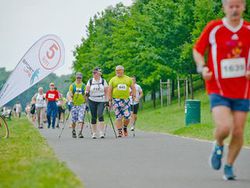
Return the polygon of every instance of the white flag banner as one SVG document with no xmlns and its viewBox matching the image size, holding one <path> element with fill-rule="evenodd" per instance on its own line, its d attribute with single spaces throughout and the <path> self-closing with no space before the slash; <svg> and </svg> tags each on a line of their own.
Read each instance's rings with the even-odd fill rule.
<svg viewBox="0 0 250 188">
<path fill-rule="evenodd" d="M 0 92 L 0 107 L 4 106 L 7 103 L 34 85 L 41 80 L 60 67 L 64 64 L 65 55 L 65 51 L 64 46 L 60 38 L 55 35 L 46 35 L 38 40 L 26 53 L 19 62 L 16 67 L 13 71 L 4 85 Z"/>
</svg>

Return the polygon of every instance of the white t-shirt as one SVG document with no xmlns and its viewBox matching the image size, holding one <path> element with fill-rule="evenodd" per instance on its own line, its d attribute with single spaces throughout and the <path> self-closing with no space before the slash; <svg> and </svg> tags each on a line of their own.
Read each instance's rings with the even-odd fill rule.
<svg viewBox="0 0 250 188">
<path fill-rule="evenodd" d="M 36 105 L 35 103 L 37 109 L 38 108 L 46 107 L 45 95 L 43 94 L 41 94 L 37 93 L 36 96 Z"/>
<path fill-rule="evenodd" d="M 105 79 L 104 79 L 104 83 L 103 80 L 102 82 L 103 78 L 99 78 L 101 79 L 98 81 L 97 81 L 93 78 L 92 77 L 92 82 L 91 87 L 90 85 L 90 80 L 88 81 L 87 86 L 89 86 L 90 86 L 90 94 L 89 92 L 90 97 L 88 98 L 92 101 L 99 102 L 105 102 L 108 100 L 105 97 L 105 95 L 104 88 L 108 87 L 108 85 Z M 103 84 L 101 83 L 103 82 Z"/>
<path fill-rule="evenodd" d="M 16 104 L 15 108 L 16 106 L 16 113 L 20 113 L 22 111 L 22 107 L 20 103 Z"/>
<path fill-rule="evenodd" d="M 140 97 L 140 93 L 142 92 L 142 88 L 139 86 L 141 85 L 135 84 L 136 94 L 135 101 L 132 101 L 132 96 L 130 96 L 130 103 L 133 105 L 135 105 L 139 103 Z M 131 94 L 132 94 L 132 90 L 130 89 Z"/>
</svg>

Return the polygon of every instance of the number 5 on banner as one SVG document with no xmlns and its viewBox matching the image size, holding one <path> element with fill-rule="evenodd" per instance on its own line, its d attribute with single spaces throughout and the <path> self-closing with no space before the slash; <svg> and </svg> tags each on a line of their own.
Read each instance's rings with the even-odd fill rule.
<svg viewBox="0 0 250 188">
<path fill-rule="evenodd" d="M 55 51 L 58 51 L 58 47 L 55 43 L 48 49 L 51 51 L 47 51 L 46 56 L 47 54 L 48 59 L 53 59 L 54 55 L 55 55 Z"/>
</svg>

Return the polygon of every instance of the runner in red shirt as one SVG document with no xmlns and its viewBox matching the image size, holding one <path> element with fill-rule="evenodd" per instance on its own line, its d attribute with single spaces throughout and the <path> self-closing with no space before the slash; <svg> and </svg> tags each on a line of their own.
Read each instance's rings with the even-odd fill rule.
<svg viewBox="0 0 250 188">
<path fill-rule="evenodd" d="M 50 83 L 50 91 L 49 89 L 46 93 L 47 107 L 47 116 L 48 124 L 48 128 L 50 128 L 51 122 L 51 116 L 52 118 L 52 126 L 53 130 L 55 128 L 55 124 L 57 113 L 57 107 L 58 109 L 56 102 L 59 98 L 59 94 L 57 90 L 55 90 L 55 86 L 54 83 Z"/>
<path fill-rule="evenodd" d="M 197 65 L 197 72 L 201 73 L 203 78 L 206 82 L 207 93 L 209 94 L 213 118 L 216 124 L 215 137 L 216 141 L 213 148 L 210 161 L 212 169 L 219 170 L 221 166 L 221 161 L 223 154 L 224 139 L 228 137 L 231 133 L 231 139 L 228 152 L 227 161 L 224 167 L 224 178 L 228 180 L 232 180 L 236 177 L 233 172 L 233 165 L 240 151 L 243 144 L 243 133 L 248 111 L 249 111 L 250 87 L 250 73 L 249 69 L 250 63 L 250 24 L 242 19 L 242 14 L 245 10 L 246 4 L 245 0 L 222 0 L 223 5 L 223 9 L 226 15 L 222 20 L 211 21 L 205 28 L 195 45 L 193 51 L 194 59 Z M 204 53 L 208 52 L 208 61 L 205 63 Z"/>
</svg>

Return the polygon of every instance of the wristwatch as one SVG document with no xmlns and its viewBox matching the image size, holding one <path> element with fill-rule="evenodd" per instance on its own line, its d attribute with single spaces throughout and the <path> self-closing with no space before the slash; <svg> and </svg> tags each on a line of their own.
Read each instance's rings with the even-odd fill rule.
<svg viewBox="0 0 250 188">
<path fill-rule="evenodd" d="M 196 69 L 197 73 L 202 74 L 203 70 L 203 67 L 204 69 L 205 65 L 200 64 L 198 65 L 197 65 Z"/>
</svg>

